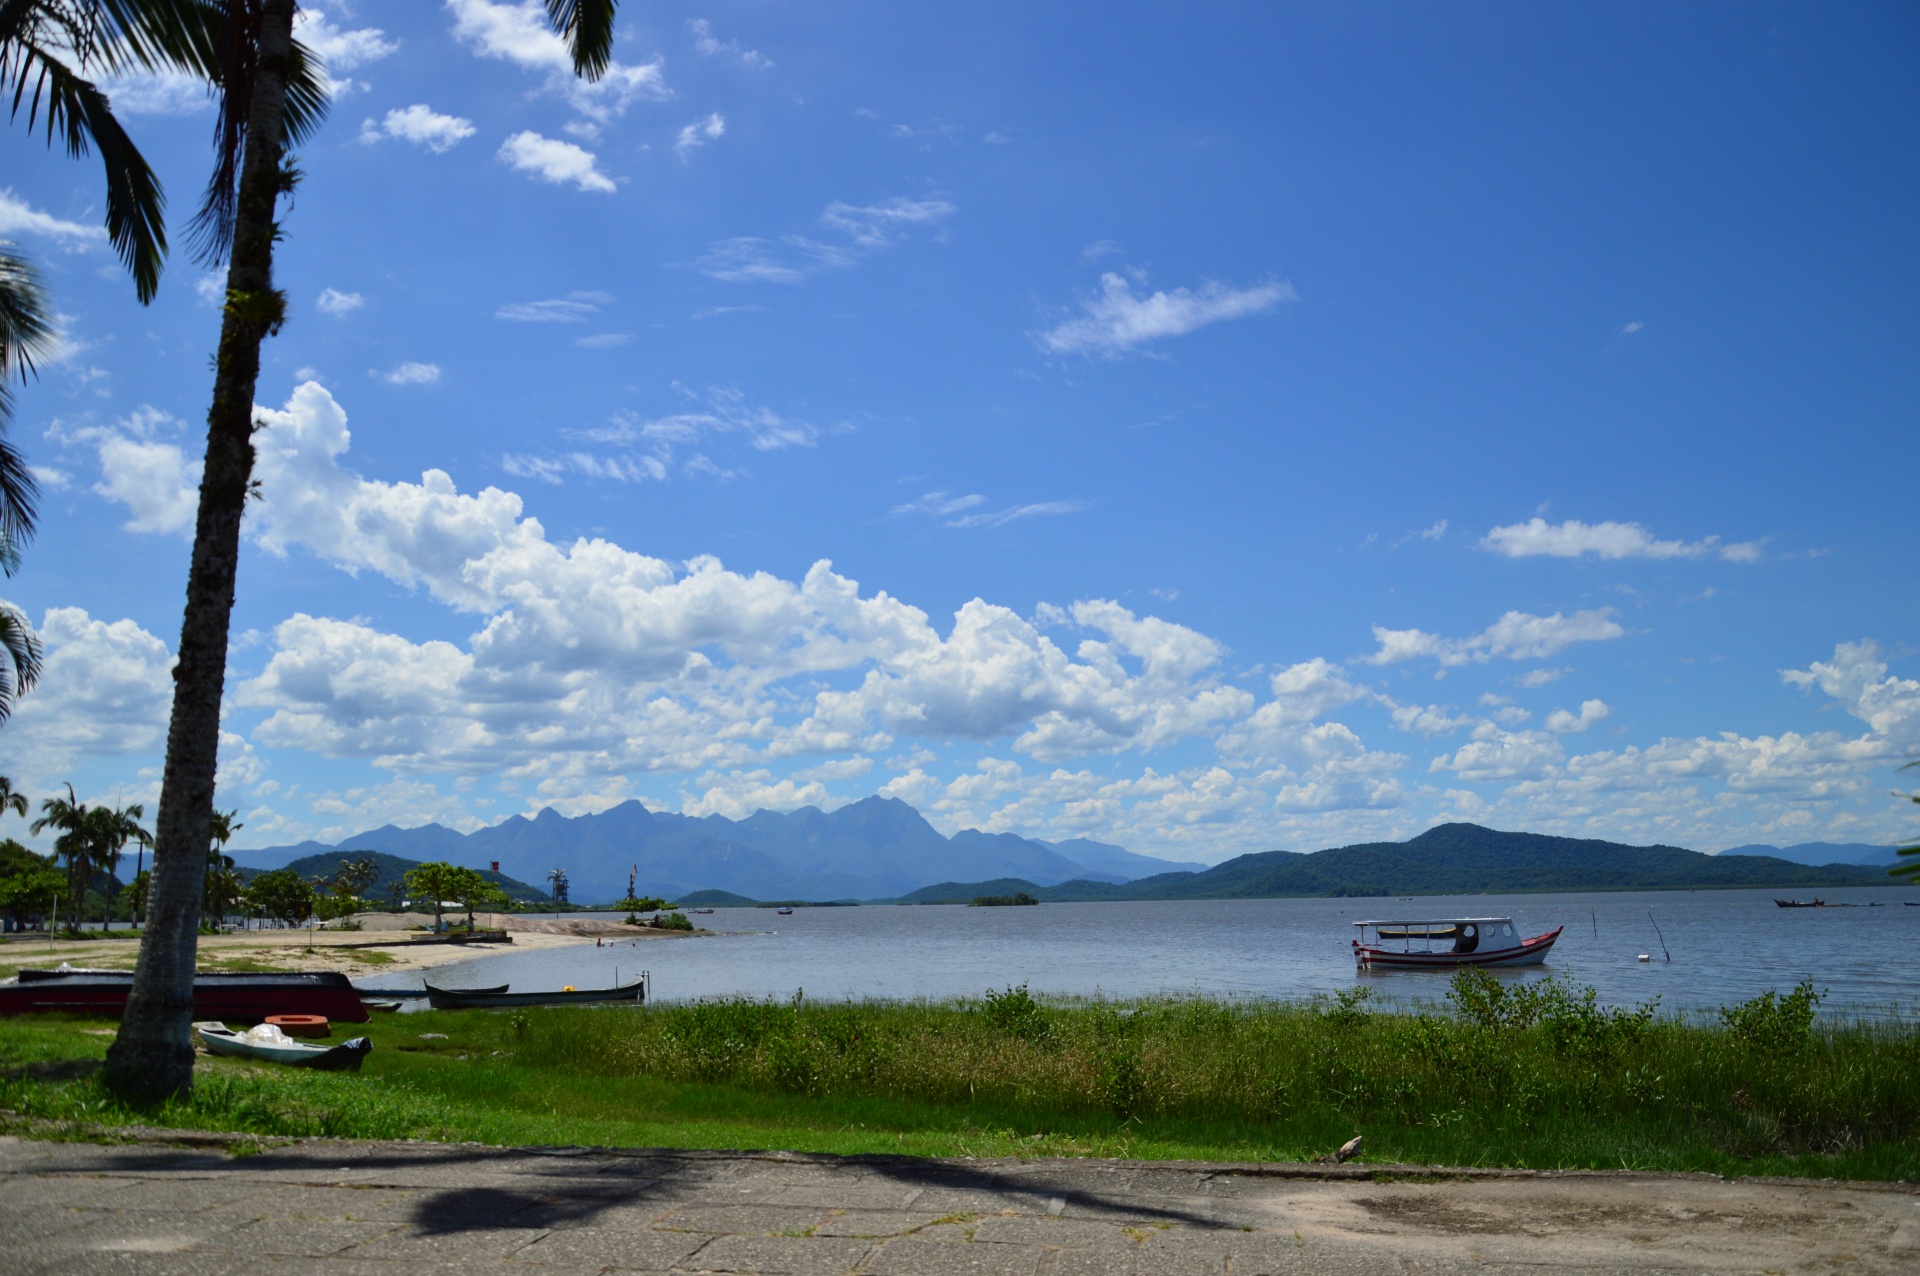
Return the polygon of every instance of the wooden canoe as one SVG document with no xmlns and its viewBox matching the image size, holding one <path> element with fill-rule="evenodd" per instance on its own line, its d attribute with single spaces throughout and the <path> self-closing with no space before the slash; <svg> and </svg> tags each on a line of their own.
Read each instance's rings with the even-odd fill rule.
<svg viewBox="0 0 1920 1276">
<path fill-rule="evenodd" d="M 531 992 L 510 992 L 507 985 L 491 989 L 442 989 L 427 983 L 426 988 L 432 1009 L 501 1008 L 551 1006 L 642 1001 L 647 978 L 643 977 L 630 983 L 606 989 L 566 990 Z"/>
</svg>

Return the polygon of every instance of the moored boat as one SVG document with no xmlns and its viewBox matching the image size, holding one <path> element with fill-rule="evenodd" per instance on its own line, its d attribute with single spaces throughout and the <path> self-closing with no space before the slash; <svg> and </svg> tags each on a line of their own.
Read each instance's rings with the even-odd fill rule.
<svg viewBox="0 0 1920 1276">
<path fill-rule="evenodd" d="M 320 1015 L 337 1022 L 366 1022 L 370 1017 L 351 983 L 340 972 L 274 973 L 198 973 L 194 980 L 194 1014 L 208 1020 L 257 1024 L 274 1014 Z M 123 1013 L 133 980 L 132 972 L 65 970 L 21 970 L 17 982 L 0 984 L 0 1015 L 35 1013 L 66 1013 L 118 1017 Z"/>
<path fill-rule="evenodd" d="M 1564 928 L 1523 939 L 1508 916 L 1407 921 L 1364 920 L 1352 923 L 1362 931 L 1352 944 L 1357 965 L 1363 969 L 1436 969 L 1472 966 L 1491 967 L 1541 964 Z"/>
<path fill-rule="evenodd" d="M 263 1025 L 243 1033 L 234 1031 L 222 1022 L 195 1022 L 194 1030 L 211 1054 L 228 1057 L 237 1057 L 326 1071 L 357 1071 L 373 1046 L 369 1038 L 361 1037 L 330 1047 L 308 1045 L 288 1037 L 272 1025 Z"/>
<path fill-rule="evenodd" d="M 507 985 L 486 989 L 442 989 L 427 983 L 426 990 L 432 1009 L 502 1008 L 556 1006 L 605 1003 L 636 1002 L 643 1001 L 648 977 L 643 973 L 640 978 L 630 983 L 605 989 L 575 989 L 570 986 L 556 991 L 512 992 Z"/>
<path fill-rule="evenodd" d="M 1774 901 L 1779 908 L 1787 909 L 1802 908 L 1819 908 L 1828 906 L 1824 900 L 1817 898 L 1805 901 L 1784 899 L 1776 897 Z"/>
</svg>

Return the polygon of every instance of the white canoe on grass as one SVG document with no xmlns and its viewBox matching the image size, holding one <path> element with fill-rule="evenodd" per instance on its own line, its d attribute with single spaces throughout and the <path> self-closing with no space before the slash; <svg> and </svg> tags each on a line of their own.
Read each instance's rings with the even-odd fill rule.
<svg viewBox="0 0 1920 1276">
<path fill-rule="evenodd" d="M 210 1053 L 221 1056 L 244 1058 L 328 1071 L 358 1071 L 373 1045 L 367 1037 L 358 1037 L 332 1047 L 315 1046 L 296 1041 L 272 1025 L 262 1025 L 245 1032 L 237 1032 L 218 1022 L 197 1022 L 192 1026 Z"/>
</svg>

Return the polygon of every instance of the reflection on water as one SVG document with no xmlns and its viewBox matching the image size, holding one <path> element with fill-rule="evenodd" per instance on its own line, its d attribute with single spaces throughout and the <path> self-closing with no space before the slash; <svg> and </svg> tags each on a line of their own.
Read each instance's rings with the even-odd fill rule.
<svg viewBox="0 0 1920 1276">
<path fill-rule="evenodd" d="M 1822 893 L 1832 901 L 1885 901 L 1882 907 L 1781 910 L 1762 890 L 1392 899 L 1299 899 L 1069 904 L 1033 907 L 895 906 L 801 909 L 786 917 L 761 909 L 724 909 L 696 919 L 722 936 L 504 953 L 440 968 L 434 981 L 450 986 L 510 983 L 517 989 L 603 986 L 647 968 L 657 999 L 680 1000 L 737 995 L 786 998 L 803 988 L 808 999 L 976 997 L 988 988 L 1027 983 L 1035 993 L 1123 997 L 1166 993 L 1299 999 L 1367 983 L 1378 998 L 1399 1005 L 1439 1002 L 1448 976 L 1432 972 L 1356 973 L 1349 946 L 1355 919 L 1511 915 L 1525 935 L 1566 927 L 1546 966 L 1507 976 L 1532 979 L 1555 972 L 1595 987 L 1607 1004 L 1632 1004 L 1658 996 L 1663 1010 L 1703 1012 L 1808 978 L 1830 993 L 1827 1012 L 1914 1015 L 1920 991 L 1920 908 L 1902 906 L 1920 890 L 1869 888 Z M 366 982 L 404 987 L 401 977 L 384 976 Z"/>
</svg>

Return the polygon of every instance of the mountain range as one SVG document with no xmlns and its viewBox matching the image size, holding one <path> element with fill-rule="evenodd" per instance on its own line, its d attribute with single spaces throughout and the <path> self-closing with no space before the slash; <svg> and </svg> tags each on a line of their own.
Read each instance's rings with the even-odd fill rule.
<svg viewBox="0 0 1920 1276">
<path fill-rule="evenodd" d="M 1899 862 L 1898 847 L 1875 844 L 1811 842 L 1782 847 L 1764 844 L 1750 844 L 1732 848 L 1721 854 L 1739 856 L 1764 856 L 1806 865 L 1846 864 L 1851 865 L 1889 867 Z"/>
<path fill-rule="evenodd" d="M 631 871 L 639 893 L 675 898 L 700 889 L 719 889 L 754 898 L 866 899 L 898 897 L 940 880 L 1009 877 L 1050 885 L 1075 880 L 1110 885 L 1182 869 L 1186 866 L 1083 838 L 1056 842 L 969 830 L 945 837 L 904 801 L 876 796 L 827 812 L 811 806 L 785 813 L 762 810 L 740 820 L 651 811 L 635 800 L 596 814 L 565 818 L 550 808 L 465 835 L 436 823 L 406 830 L 388 824 L 329 844 L 314 842 L 231 853 L 240 867 L 258 869 L 281 867 L 303 857 L 365 850 L 417 861 L 442 860 L 484 870 L 497 861 L 502 874 L 541 884 L 554 867 L 567 870 L 573 902 L 604 902 L 625 895 Z"/>
<path fill-rule="evenodd" d="M 1077 881 L 1051 885 L 1008 878 L 938 883 L 905 896 L 906 902 L 964 902 L 974 897 L 1027 892 L 1045 901 L 1267 898 L 1295 896 L 1382 896 L 1749 887 L 1786 888 L 1893 884 L 1883 868 L 1849 865 L 1808 866 L 1770 857 L 1729 853 L 1710 855 L 1670 846 L 1637 847 L 1611 842 L 1492 830 L 1465 822 L 1440 825 L 1406 842 L 1360 844 L 1312 853 L 1268 852 L 1241 856 L 1204 871 L 1169 873 L 1118 884 Z"/>
</svg>

